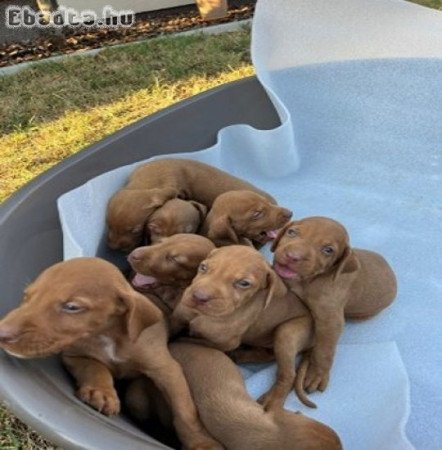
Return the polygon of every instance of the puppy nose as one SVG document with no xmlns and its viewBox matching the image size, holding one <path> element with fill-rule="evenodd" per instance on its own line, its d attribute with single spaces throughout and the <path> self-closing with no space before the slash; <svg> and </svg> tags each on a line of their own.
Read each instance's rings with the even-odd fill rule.
<svg viewBox="0 0 442 450">
<path fill-rule="evenodd" d="M 283 208 L 282 211 L 283 217 L 287 219 L 289 219 L 293 216 L 293 212 L 285 208 Z"/>
<path fill-rule="evenodd" d="M 11 343 L 17 340 L 19 332 L 18 329 L 14 328 L 15 327 L 9 326 L 4 325 L 0 327 L 0 343 L 2 343 L 6 344 Z"/>
<path fill-rule="evenodd" d="M 129 254 L 127 258 L 129 262 L 131 262 L 140 261 L 142 258 L 142 254 L 141 256 L 142 251 L 139 249 L 135 249 Z"/>
<path fill-rule="evenodd" d="M 208 292 L 201 289 L 196 289 L 198 290 L 193 291 L 192 296 L 193 301 L 198 304 L 203 304 L 207 303 L 210 299 L 210 295 Z"/>
<path fill-rule="evenodd" d="M 290 260 L 294 262 L 298 262 L 304 259 L 304 254 L 299 251 L 292 250 L 290 251 L 285 252 L 285 256 Z"/>
</svg>

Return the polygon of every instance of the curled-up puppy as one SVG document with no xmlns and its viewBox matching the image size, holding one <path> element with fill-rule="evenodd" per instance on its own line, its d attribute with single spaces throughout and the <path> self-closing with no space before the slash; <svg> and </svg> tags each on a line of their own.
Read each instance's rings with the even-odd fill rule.
<svg viewBox="0 0 442 450">
<path fill-rule="evenodd" d="M 184 290 L 191 282 L 197 272 L 199 265 L 215 247 L 210 240 L 202 236 L 191 234 L 177 234 L 163 239 L 152 245 L 137 248 L 129 254 L 128 260 L 134 272 L 130 280 L 134 288 L 142 293 L 153 294 L 160 299 L 160 303 L 154 302 L 167 314 L 171 313 Z"/>
<path fill-rule="evenodd" d="M 241 244 L 250 242 L 256 246 L 260 246 L 276 237 L 277 231 L 289 221 L 292 216 L 292 212 L 271 202 L 266 198 L 256 192 L 245 190 L 238 190 L 224 193 L 218 196 L 214 202 L 207 216 L 202 228 L 202 233 L 214 242 L 217 247 L 234 244 Z"/>
<path fill-rule="evenodd" d="M 274 258 L 273 266 L 290 290 L 294 292 L 312 312 L 315 324 L 315 343 L 307 362 L 308 366 L 304 386 L 309 393 L 318 390 L 323 391 L 327 386 L 337 343 L 343 329 L 345 318 L 363 320 L 372 317 L 391 304 L 396 296 L 397 289 L 395 273 L 381 255 L 370 251 L 350 248 L 348 232 L 340 223 L 326 217 L 310 217 L 299 221 L 289 223 L 279 234 L 273 244 Z"/>
<path fill-rule="evenodd" d="M 123 189 L 114 194 L 107 206 L 106 220 L 107 226 L 107 244 L 111 249 L 129 252 L 138 245 L 143 244 L 143 236 L 148 219 L 159 209 L 169 201 L 177 196 L 177 190 L 168 188 L 154 188 L 149 190 L 133 189 Z"/>
<path fill-rule="evenodd" d="M 26 290 L 23 303 L 0 321 L 0 346 L 13 356 L 24 358 L 44 357 L 61 352 L 64 364 L 78 384 L 77 396 L 83 401 L 106 415 L 118 414 L 120 410 L 120 401 L 113 382 L 113 378 L 131 378 L 142 375 L 151 378 L 170 403 L 175 428 L 185 448 L 197 450 L 223 448 L 211 438 L 200 421 L 181 367 L 170 354 L 167 346 L 168 328 L 162 313 L 156 306 L 134 290 L 115 266 L 99 258 L 77 258 L 56 264 L 43 272 Z"/>
<path fill-rule="evenodd" d="M 267 412 L 248 395 L 241 373 L 228 357 L 218 350 L 186 342 L 176 342 L 169 345 L 170 352 L 182 367 L 190 388 L 202 421 L 210 433 L 229 450 L 341 450 L 342 446 L 338 435 L 328 426 L 299 413 L 290 412 L 283 409 Z M 152 384 L 145 379 L 133 381 L 127 393 L 126 400 L 128 408 L 136 418 L 142 421 L 153 416 L 159 417 L 164 425 L 170 425 L 169 413 L 166 404 Z"/>
<path fill-rule="evenodd" d="M 273 349 L 278 368 L 276 383 L 260 400 L 266 410 L 281 409 L 287 396 L 293 388 L 302 402 L 309 406 L 315 407 L 306 397 L 297 380 L 294 364 L 294 359 L 298 353 L 311 347 L 313 332 L 313 320 L 308 310 L 293 293 L 289 292 L 282 281 L 259 252 L 251 247 L 237 246 L 227 246 L 212 251 L 200 265 L 198 274 L 184 293 L 171 316 L 172 330 L 176 332 L 188 329 L 190 336 L 205 344 L 223 351 L 232 351 L 239 348 L 241 344 L 252 346 L 252 353 L 260 352 L 264 349 Z M 241 350 L 241 360 L 244 361 L 244 350 Z"/>
<path fill-rule="evenodd" d="M 259 193 L 273 203 L 277 203 L 270 195 L 247 182 L 209 165 L 196 161 L 184 159 L 161 159 L 144 164 L 135 169 L 125 187 L 114 195 L 108 203 L 106 219 L 108 231 L 107 236 L 108 245 L 114 249 L 119 249 L 127 252 L 142 244 L 142 233 L 147 222 L 152 213 L 167 201 L 173 198 L 179 198 L 196 201 L 210 208 L 215 200 L 222 193 L 233 190 L 249 190 Z"/>
<path fill-rule="evenodd" d="M 156 243 L 162 238 L 183 233 L 197 233 L 205 219 L 207 212 L 207 206 L 192 200 L 188 201 L 176 198 L 166 202 L 163 206 L 155 211 L 149 218 L 147 222 L 146 241 L 152 243 Z"/>
</svg>

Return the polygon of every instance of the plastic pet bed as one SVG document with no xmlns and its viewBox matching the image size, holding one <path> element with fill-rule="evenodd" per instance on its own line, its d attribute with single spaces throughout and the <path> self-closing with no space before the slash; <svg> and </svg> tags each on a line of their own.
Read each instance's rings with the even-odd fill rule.
<svg viewBox="0 0 442 450">
<path fill-rule="evenodd" d="M 376 318 L 361 324 L 347 324 L 340 343 L 328 391 L 311 396 L 319 410 L 303 409 L 292 395 L 285 405 L 322 420 L 337 430 L 347 449 L 366 450 L 439 449 L 442 438 L 439 423 L 442 412 L 442 363 L 438 346 L 442 339 L 441 318 L 440 224 L 442 217 L 441 149 L 442 83 L 442 13 L 397 0 L 314 0 L 260 0 L 257 5 L 253 27 L 252 59 L 269 98 L 255 78 L 233 83 L 181 103 L 121 131 L 55 167 L 17 193 L 1 208 L 0 231 L 2 314 L 16 305 L 23 287 L 43 269 L 57 260 L 83 255 L 113 257 L 102 244 L 106 200 L 121 186 L 135 163 L 153 157 L 172 155 L 202 160 L 247 179 L 272 193 L 282 205 L 292 208 L 296 217 L 328 215 L 346 224 L 354 246 L 380 251 L 390 261 L 398 276 L 399 294 L 395 304 Z M 138 430 L 123 417 L 107 419 L 74 398 L 72 385 L 56 358 L 43 361 L 22 361 L 0 354 L 0 393 L 12 410 L 46 436 L 67 448 L 159 448 L 163 446 Z M 242 369 L 249 390 L 255 398 L 267 388 L 274 375 L 274 365 Z"/>
</svg>

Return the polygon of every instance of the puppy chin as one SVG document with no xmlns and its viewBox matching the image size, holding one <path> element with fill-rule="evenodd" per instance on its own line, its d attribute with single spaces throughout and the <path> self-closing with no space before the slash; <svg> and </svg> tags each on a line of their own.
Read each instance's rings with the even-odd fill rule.
<svg viewBox="0 0 442 450">
<path fill-rule="evenodd" d="M 6 349 L 4 349 L 7 354 L 16 358 L 21 359 L 29 359 L 46 357 L 51 355 L 56 352 L 44 353 L 36 353 L 26 354 L 14 352 L 10 350 Z"/>
<path fill-rule="evenodd" d="M 44 348 L 44 350 L 40 350 L 26 349 L 26 346 L 24 350 L 8 348 L 3 347 L 4 351 L 11 356 L 21 359 L 26 359 L 43 358 L 48 357 L 59 353 L 67 346 L 61 346 L 63 347 Z"/>
</svg>

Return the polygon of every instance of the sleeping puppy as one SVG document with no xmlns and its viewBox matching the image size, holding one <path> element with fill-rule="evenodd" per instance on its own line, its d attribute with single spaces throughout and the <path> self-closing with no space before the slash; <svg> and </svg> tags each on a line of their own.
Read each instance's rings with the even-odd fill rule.
<svg viewBox="0 0 442 450">
<path fill-rule="evenodd" d="M 273 203 L 261 195 L 247 190 L 238 190 L 224 193 L 217 197 L 204 222 L 201 233 L 213 241 L 217 247 L 234 244 L 251 244 L 259 247 L 276 237 L 277 230 L 287 223 L 292 216 L 292 212 Z"/>
<path fill-rule="evenodd" d="M 182 367 L 190 388 L 202 421 L 210 433 L 229 450 L 341 450 L 342 446 L 339 437 L 331 428 L 302 414 L 280 409 L 268 413 L 249 396 L 240 371 L 228 357 L 218 350 L 187 342 L 178 341 L 169 345 L 170 352 Z M 127 391 L 126 400 L 128 408 L 132 415 L 142 422 L 153 417 L 158 417 L 163 425 L 170 426 L 170 415 L 167 404 L 153 384 L 145 378 L 134 381 Z"/>
<path fill-rule="evenodd" d="M 147 224 L 146 242 L 154 243 L 158 242 L 161 238 L 183 233 L 197 233 L 205 218 L 207 213 L 207 206 L 192 200 L 188 201 L 176 198 L 166 202 L 163 206 L 156 210 L 148 219 Z"/>
<path fill-rule="evenodd" d="M 198 273 L 190 285 L 184 292 L 171 317 L 172 333 L 185 330 L 199 342 L 223 351 L 233 351 L 244 345 L 250 346 L 253 354 L 248 360 L 254 362 L 257 353 L 262 354 L 265 349 L 273 349 L 278 368 L 277 379 L 272 389 L 260 399 L 266 410 L 281 409 L 287 396 L 293 388 L 302 402 L 311 407 L 315 406 L 306 398 L 295 372 L 294 361 L 297 354 L 311 347 L 313 335 L 313 320 L 308 310 L 294 294 L 289 292 L 282 281 L 259 252 L 251 247 L 236 245 L 214 249 L 200 265 Z M 243 349 L 239 360 L 235 353 L 235 361 L 245 362 Z"/>
<path fill-rule="evenodd" d="M 126 186 L 115 194 L 108 203 L 106 221 L 108 230 L 107 235 L 108 245 L 114 249 L 118 249 L 128 252 L 137 246 L 142 244 L 142 233 L 147 222 L 152 213 L 172 198 L 177 198 L 193 200 L 210 208 L 215 200 L 222 193 L 233 190 L 251 190 L 258 193 L 273 203 L 277 202 L 268 194 L 249 183 L 214 167 L 197 161 L 182 159 L 161 159 L 138 166 L 131 175 Z"/>
<path fill-rule="evenodd" d="M 168 328 L 162 312 L 151 302 L 133 289 L 115 266 L 99 258 L 77 258 L 50 266 L 26 289 L 22 304 L 0 321 L 0 346 L 11 355 L 22 358 L 44 357 L 62 352 L 63 363 L 76 381 L 78 387 L 77 394 L 80 399 L 106 415 L 119 414 L 120 402 L 113 382 L 114 378 L 130 378 L 145 376 L 150 377 L 169 401 L 176 430 L 185 448 L 197 450 L 218 449 L 223 448 L 209 436 L 200 421 L 181 367 L 171 356 L 167 348 Z"/>
<path fill-rule="evenodd" d="M 138 245 L 142 245 L 146 222 L 151 216 L 168 201 L 176 197 L 178 193 L 175 189 L 165 188 L 155 188 L 150 190 L 130 189 L 123 189 L 114 194 L 108 203 L 106 219 L 107 227 L 107 244 L 111 249 L 128 252 Z"/>
<path fill-rule="evenodd" d="M 142 293 L 153 294 L 160 299 L 160 304 L 156 303 L 166 315 L 171 313 L 185 288 L 189 285 L 196 274 L 199 265 L 215 247 L 210 240 L 202 236 L 191 234 L 177 234 L 160 240 L 151 246 L 138 247 L 129 254 L 128 260 L 135 273 L 131 277 L 131 283 L 134 288 Z"/>
<path fill-rule="evenodd" d="M 348 232 L 340 223 L 326 217 L 310 217 L 299 221 L 290 223 L 282 229 L 273 244 L 272 249 L 275 253 L 273 265 L 275 270 L 292 292 L 296 294 L 311 311 L 315 321 L 315 344 L 308 360 L 308 366 L 304 386 L 309 393 L 318 390 L 323 391 L 327 386 L 337 343 L 343 330 L 345 318 L 360 320 L 364 320 L 374 316 L 392 303 L 397 293 L 396 278 L 394 272 L 382 256 L 370 251 L 350 248 Z"/>
</svg>

